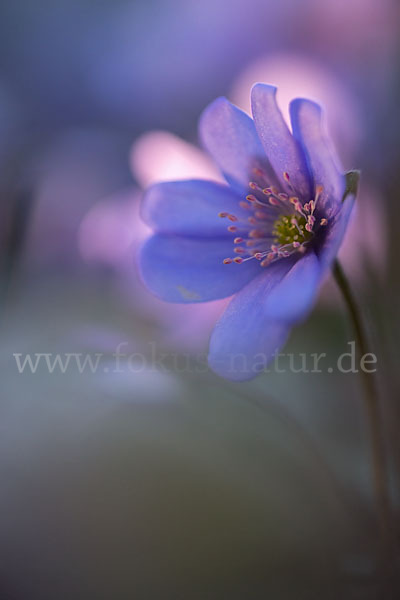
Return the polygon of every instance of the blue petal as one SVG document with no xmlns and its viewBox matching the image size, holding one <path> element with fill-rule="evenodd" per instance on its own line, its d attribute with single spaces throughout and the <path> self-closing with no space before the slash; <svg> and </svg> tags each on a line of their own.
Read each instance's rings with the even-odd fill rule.
<svg viewBox="0 0 400 600">
<path fill-rule="evenodd" d="M 355 195 L 348 195 L 337 213 L 333 219 L 333 222 L 329 225 L 329 229 L 318 257 L 322 268 L 325 271 L 331 267 L 332 263 L 336 257 L 344 238 L 354 204 L 355 199 Z"/>
<path fill-rule="evenodd" d="M 224 258 L 234 256 L 232 240 L 218 239 L 188 238 L 158 234 L 148 239 L 141 250 L 139 258 L 139 265 L 143 281 L 154 294 L 167 302 L 186 303 L 203 302 L 228 297 L 237 292 L 259 273 L 261 268 L 258 261 L 252 260 L 239 265 L 234 263 L 225 266 L 222 262 Z"/>
<path fill-rule="evenodd" d="M 341 203 L 345 187 L 345 180 L 342 169 L 325 132 L 322 119 L 322 111 L 319 105 L 309 100 L 303 99 L 294 99 L 290 105 L 290 111 L 294 138 L 299 140 L 307 157 L 315 185 L 322 185 L 323 191 L 319 203 L 326 217 L 330 217 Z"/>
<path fill-rule="evenodd" d="M 265 298 L 282 279 L 292 264 L 288 261 L 282 260 L 266 268 L 264 272 L 251 282 L 233 298 L 221 318 L 216 325 L 210 340 L 209 363 L 212 369 L 218 374 L 226 378 L 238 381 L 248 380 L 256 376 L 270 361 L 286 341 L 290 328 L 286 322 L 276 320 L 266 315 L 264 310 Z"/>
<path fill-rule="evenodd" d="M 315 299 L 318 286 L 321 280 L 321 266 L 314 252 L 310 251 L 307 254 L 300 258 L 282 280 L 271 292 L 267 297 L 264 306 L 265 314 L 271 318 L 289 323 L 293 323 L 304 319 L 311 309 Z"/>
<path fill-rule="evenodd" d="M 229 183 L 239 190 L 247 190 L 249 181 L 253 179 L 252 171 L 254 167 L 266 168 L 267 162 L 264 150 L 257 135 L 253 120 L 245 113 L 232 104 L 225 98 L 220 97 L 213 102 L 204 110 L 201 116 L 199 125 L 200 135 L 203 145 L 218 165 Z"/>
<path fill-rule="evenodd" d="M 241 199 L 230 187 L 213 182 L 202 180 L 193 180 L 189 181 L 167 182 L 154 184 L 145 192 L 142 202 L 142 219 L 157 232 L 179 234 L 185 236 L 215 237 L 220 236 L 233 238 L 232 233 L 227 231 L 227 227 L 232 224 L 229 220 L 218 217 L 218 212 L 227 212 L 247 221 L 248 213 L 240 207 L 239 203 Z"/>
<path fill-rule="evenodd" d="M 256 84 L 252 89 L 252 111 L 255 125 L 266 154 L 280 182 L 282 188 L 290 191 L 282 173 L 287 172 L 290 177 L 290 181 L 297 193 L 307 200 L 312 192 L 312 181 L 305 156 L 301 147 L 292 135 L 277 105 L 276 98 L 276 87 L 264 84 Z"/>
</svg>

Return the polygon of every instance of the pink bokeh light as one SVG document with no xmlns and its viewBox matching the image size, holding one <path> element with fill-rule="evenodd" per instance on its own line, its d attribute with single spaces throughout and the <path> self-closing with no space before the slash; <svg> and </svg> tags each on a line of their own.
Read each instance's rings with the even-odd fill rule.
<svg viewBox="0 0 400 600">
<path fill-rule="evenodd" d="M 133 144 L 130 157 L 132 171 L 140 186 L 144 188 L 156 182 L 184 179 L 209 179 L 222 181 L 221 175 L 209 157 L 197 147 L 166 131 L 152 131 L 143 135 Z"/>
</svg>

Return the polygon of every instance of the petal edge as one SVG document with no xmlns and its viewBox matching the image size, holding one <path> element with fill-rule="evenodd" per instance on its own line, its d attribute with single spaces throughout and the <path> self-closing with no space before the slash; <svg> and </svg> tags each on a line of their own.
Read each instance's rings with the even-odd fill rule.
<svg viewBox="0 0 400 600">
<path fill-rule="evenodd" d="M 290 103 L 290 113 L 294 137 L 299 141 L 307 158 L 315 185 L 321 185 L 323 189 L 319 203 L 323 209 L 325 217 L 330 217 L 341 203 L 345 187 L 345 178 L 339 161 L 325 132 L 322 109 L 318 104 L 310 100 L 298 98 Z"/>
<path fill-rule="evenodd" d="M 228 182 L 237 189 L 241 191 L 246 191 L 251 177 L 252 169 L 256 166 L 264 167 L 267 162 L 262 145 L 258 137 L 253 120 L 243 111 L 231 103 L 223 96 L 213 101 L 203 112 L 200 118 L 199 127 L 200 138 L 205 148 L 220 168 Z"/>
<path fill-rule="evenodd" d="M 277 87 L 270 85 L 258 83 L 253 86 L 251 94 L 253 116 L 257 132 L 268 158 L 283 189 L 291 192 L 282 173 L 287 172 L 290 177 L 290 181 L 298 194 L 308 201 L 312 192 L 312 182 L 307 162 L 301 146 L 293 136 L 288 127 L 277 104 L 276 97 Z"/>
<path fill-rule="evenodd" d="M 250 261 L 240 265 L 234 264 L 224 265 L 222 261 L 226 257 L 232 255 L 232 244 L 231 240 L 182 237 L 162 234 L 156 234 L 148 239 L 143 245 L 139 254 L 139 268 L 142 280 L 152 293 L 167 302 L 182 303 L 204 302 L 228 297 L 237 292 L 259 273 L 260 266 L 258 261 Z"/>
</svg>

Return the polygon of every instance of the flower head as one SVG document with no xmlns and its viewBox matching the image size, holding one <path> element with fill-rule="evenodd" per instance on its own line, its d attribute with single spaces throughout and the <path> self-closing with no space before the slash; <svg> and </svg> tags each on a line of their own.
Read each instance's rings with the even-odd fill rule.
<svg viewBox="0 0 400 600">
<path fill-rule="evenodd" d="M 354 201 L 354 194 L 347 194 L 344 200 L 345 177 L 324 133 L 321 108 L 310 100 L 296 99 L 290 105 L 292 133 L 288 128 L 276 103 L 276 87 L 257 83 L 252 90 L 252 107 L 253 119 L 223 98 L 215 100 L 204 112 L 200 121 L 200 134 L 206 148 L 223 173 L 228 184 L 199 180 L 157 183 L 148 189 L 143 200 L 142 216 L 155 232 L 142 249 L 140 263 L 143 280 L 156 295 L 169 302 L 203 302 L 235 295 L 215 327 L 211 338 L 209 360 L 211 367 L 222 376 L 238 380 L 250 379 L 263 369 L 286 340 L 291 327 L 309 313 L 321 283 L 340 247 Z"/>
</svg>

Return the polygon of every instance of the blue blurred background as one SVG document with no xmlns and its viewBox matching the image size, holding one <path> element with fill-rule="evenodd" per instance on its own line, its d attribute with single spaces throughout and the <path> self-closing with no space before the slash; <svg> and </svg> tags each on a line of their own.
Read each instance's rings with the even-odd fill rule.
<svg viewBox="0 0 400 600">
<path fill-rule="evenodd" d="M 394 457 L 399 456 L 398 354 L 400 282 L 397 253 L 400 176 L 400 6 L 397 0 L 208 0 L 198 3 L 184 1 L 68 0 L 3 1 L 0 8 L 0 262 L 1 337 L 0 496 L 0 597 L 10 599 L 140 599 L 382 598 L 377 572 L 377 529 L 370 474 L 367 433 L 357 375 L 336 373 L 267 373 L 247 384 L 231 385 L 209 372 L 205 364 L 208 335 L 225 302 L 202 306 L 168 306 L 150 296 L 139 281 L 134 254 L 148 232 L 137 216 L 142 188 L 155 180 L 217 175 L 196 142 L 199 112 L 219 94 L 248 110 L 250 86 L 258 80 L 279 85 L 278 99 L 285 115 L 290 98 L 307 95 L 325 105 L 328 125 L 345 169 L 362 169 L 362 181 L 356 215 L 340 256 L 371 323 L 371 334 L 378 357 L 378 374 L 385 407 L 387 445 Z M 327 281 L 311 319 L 294 331 L 285 352 L 300 353 L 327 352 L 332 359 L 347 351 L 352 335 L 333 282 Z M 36 372 L 19 372 L 14 355 L 79 353 L 102 356 L 96 372 L 71 365 L 64 373 L 41 363 Z M 392 461 L 392 496 L 399 507 L 398 462 Z M 116 370 L 114 353 L 127 353 Z"/>
</svg>

